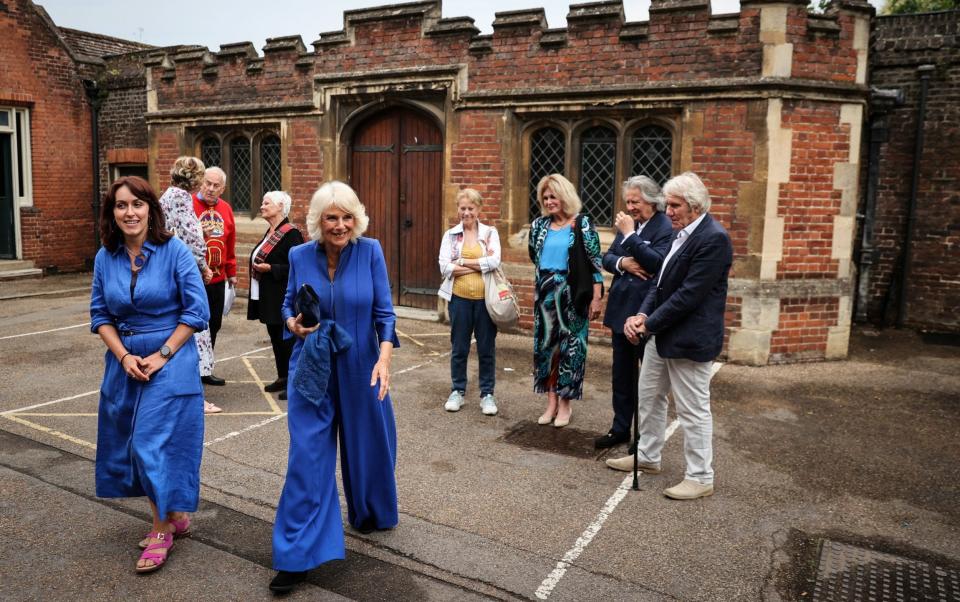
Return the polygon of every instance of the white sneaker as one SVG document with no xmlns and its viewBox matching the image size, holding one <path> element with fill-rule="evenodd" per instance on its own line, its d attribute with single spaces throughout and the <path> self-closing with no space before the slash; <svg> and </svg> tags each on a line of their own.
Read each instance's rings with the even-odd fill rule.
<svg viewBox="0 0 960 602">
<path fill-rule="evenodd" d="M 444 406 L 444 410 L 451 412 L 459 411 L 464 401 L 464 397 L 462 392 L 454 390 L 450 394 Z"/>
<path fill-rule="evenodd" d="M 493 394 L 487 394 L 481 398 L 480 405 L 483 414 L 490 416 L 496 415 L 498 411 L 496 400 Z"/>
</svg>

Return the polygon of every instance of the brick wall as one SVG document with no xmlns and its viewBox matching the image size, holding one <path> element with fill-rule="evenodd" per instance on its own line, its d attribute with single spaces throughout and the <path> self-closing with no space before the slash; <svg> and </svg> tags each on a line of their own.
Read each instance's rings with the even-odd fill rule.
<svg viewBox="0 0 960 602">
<path fill-rule="evenodd" d="M 92 260 L 96 250 L 92 212 L 92 163 L 90 111 L 78 67 L 50 22 L 26 0 L 6 1 L 7 10 L 0 12 L 0 105 L 26 106 L 30 109 L 33 187 L 32 207 L 21 209 L 21 237 L 23 259 L 34 261 L 37 267 L 65 270 L 81 269 Z"/>
<path fill-rule="evenodd" d="M 881 117 L 889 130 L 888 140 L 881 148 L 875 228 L 876 261 L 870 269 L 866 310 L 868 319 L 876 324 L 890 324 L 896 321 L 899 302 L 900 261 L 903 253 L 917 123 L 920 82 L 917 67 L 931 64 L 924 129 L 924 148 L 921 156 L 909 280 L 906 290 L 906 325 L 944 332 L 960 332 L 960 263 L 956 260 L 960 252 L 960 149 L 956 144 L 960 131 L 960 10 L 930 14 L 881 17 L 876 18 L 871 44 L 871 84 L 878 87 L 903 90 L 905 103 Z"/>
<path fill-rule="evenodd" d="M 527 195 L 523 167 L 522 130 L 531 120 L 585 116 L 628 120 L 647 113 L 671 120 L 679 149 L 673 171 L 693 170 L 702 176 L 713 197 L 712 213 L 730 232 L 736 256 L 727 330 L 755 332 L 758 302 L 765 309 L 766 333 L 755 339 L 764 350 L 743 361 L 762 363 L 844 356 L 850 303 L 843 301 L 849 251 L 837 250 L 838 223 L 856 189 L 837 187 L 836 166 L 852 161 L 854 130 L 844 122 L 845 113 L 864 104 L 865 33 L 873 9 L 857 0 L 840 0 L 826 16 L 810 16 L 804 1 L 771 3 L 744 0 L 740 14 L 711 16 L 708 2 L 655 0 L 647 22 L 625 23 L 619 1 L 574 6 L 565 29 L 547 29 L 542 9 L 498 13 L 491 35 L 481 36 L 469 18 L 441 19 L 439 2 L 425 2 L 346 12 L 343 31 L 324 33 L 309 52 L 299 37 L 269 39 L 261 57 L 249 43 L 225 45 L 217 53 L 192 46 L 149 59 L 149 79 L 157 93 L 157 108 L 147 116 L 154 174 L 193 142 L 176 130 L 280 120 L 284 152 L 284 185 L 294 196 L 293 221 L 302 222 L 311 192 L 325 179 L 345 176 L 349 112 L 387 100 L 430 103 L 442 118 L 446 144 L 443 218 L 444 228 L 456 222 L 453 200 L 458 188 L 471 185 L 485 197 L 482 219 L 498 227 L 505 242 L 504 260 L 521 301 L 521 328 L 532 326 L 533 282 L 525 242 Z M 768 187 L 768 175 L 784 166 L 779 185 Z M 604 336 L 600 322 L 594 322 L 591 333 Z M 800 84 L 779 89 L 789 79 Z"/>
</svg>

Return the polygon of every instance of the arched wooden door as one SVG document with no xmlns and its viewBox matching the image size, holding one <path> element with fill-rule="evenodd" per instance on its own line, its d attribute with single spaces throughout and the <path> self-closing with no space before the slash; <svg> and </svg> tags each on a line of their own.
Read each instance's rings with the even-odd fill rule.
<svg viewBox="0 0 960 602">
<path fill-rule="evenodd" d="M 441 226 L 443 149 L 442 133 L 428 117 L 412 110 L 403 108 L 391 108 L 374 115 L 358 126 L 352 139 L 350 183 L 367 209 L 370 220 L 368 235 L 380 241 L 385 253 L 395 304 L 430 309 L 435 308 L 437 303 L 436 293 L 440 283 L 437 260 L 442 232 Z"/>
</svg>

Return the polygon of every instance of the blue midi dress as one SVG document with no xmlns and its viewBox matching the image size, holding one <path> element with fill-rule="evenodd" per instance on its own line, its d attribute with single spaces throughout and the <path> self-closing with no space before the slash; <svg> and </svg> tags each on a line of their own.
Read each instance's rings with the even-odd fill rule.
<svg viewBox="0 0 960 602">
<path fill-rule="evenodd" d="M 198 353 L 194 338 L 190 337 L 159 371 L 145 383 L 128 377 L 116 357 L 108 350 L 105 355 L 105 368 L 100 393 L 95 474 L 96 495 L 100 497 L 128 497 L 147 496 L 156 506 L 162 518 L 170 512 L 196 512 L 199 499 L 199 475 L 204 433 L 203 394 L 199 376 Z M 92 333 L 106 324 L 115 326 L 126 349 L 133 354 L 145 357 L 159 350 L 180 323 L 202 332 L 207 326 L 209 311 L 203 284 L 194 258 L 182 241 L 173 238 L 162 244 L 144 242 L 142 252 L 146 259 L 132 291 L 130 262 L 122 244 L 113 252 L 101 247 L 95 259 L 90 308 Z"/>
<path fill-rule="evenodd" d="M 333 320 L 353 338 L 351 346 L 334 357 L 325 397 L 315 406 L 293 387 L 304 340 L 297 338 L 291 355 L 288 384 L 288 424 L 290 439 L 287 474 L 279 502 L 273 534 L 273 565 L 276 570 L 301 571 L 310 569 L 330 560 L 344 558 L 344 536 L 335 476 L 338 433 L 341 453 L 341 468 L 349 522 L 356 527 L 366 524 L 382 530 L 396 526 L 399 519 L 395 476 L 396 452 L 396 429 L 390 396 L 377 400 L 378 386 L 370 387 L 370 376 L 379 356 L 380 341 L 390 341 L 398 348 L 389 280 L 384 257 L 378 241 L 361 237 L 343 249 L 333 281 L 329 278 L 324 248 L 315 241 L 292 248 L 289 254 L 289 278 L 282 312 L 284 320 L 296 316 L 293 299 L 301 286 L 308 283 L 318 293 L 323 319 Z"/>
</svg>

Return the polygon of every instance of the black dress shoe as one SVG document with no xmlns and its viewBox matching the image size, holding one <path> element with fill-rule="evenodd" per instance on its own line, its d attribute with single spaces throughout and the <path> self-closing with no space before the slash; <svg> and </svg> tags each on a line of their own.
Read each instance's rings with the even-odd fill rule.
<svg viewBox="0 0 960 602">
<path fill-rule="evenodd" d="M 290 592 L 299 584 L 305 581 L 308 573 L 306 571 L 298 572 L 293 572 L 280 570 L 272 580 L 269 585 L 269 589 L 276 594 L 285 594 Z"/>
<path fill-rule="evenodd" d="M 287 385 L 287 378 L 278 378 L 278 379 L 264 387 L 264 392 L 279 392 L 285 390 Z"/>
<path fill-rule="evenodd" d="M 223 386 L 227 383 L 224 379 L 217 377 L 213 375 L 203 376 L 201 378 L 202 383 L 213 386 Z"/>
<path fill-rule="evenodd" d="M 368 534 L 372 533 L 377 530 L 376 524 L 373 519 L 365 519 L 360 525 L 353 527 L 356 530 L 362 534 Z"/>
<path fill-rule="evenodd" d="M 606 449 L 628 441 L 630 437 L 628 433 L 618 433 L 612 430 L 606 434 L 594 440 L 595 449 Z"/>
</svg>

